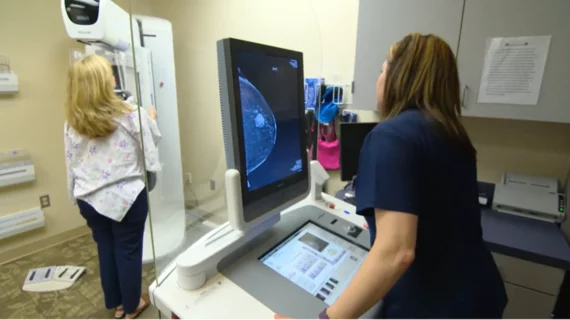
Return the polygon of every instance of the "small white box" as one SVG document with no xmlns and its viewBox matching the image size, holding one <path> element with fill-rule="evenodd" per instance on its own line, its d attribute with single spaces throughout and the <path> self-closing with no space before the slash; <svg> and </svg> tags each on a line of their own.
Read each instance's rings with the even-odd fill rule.
<svg viewBox="0 0 570 320">
<path fill-rule="evenodd" d="M 0 73 L 0 94 L 14 94 L 18 92 L 19 91 L 18 76 L 13 72 L 9 72 L 5 73 Z"/>
<path fill-rule="evenodd" d="M 7 152 L 0 152 L 0 188 L 6 186 L 28 182 L 35 180 L 35 172 L 34 167 L 30 153 L 26 150 L 15 150 Z"/>
</svg>

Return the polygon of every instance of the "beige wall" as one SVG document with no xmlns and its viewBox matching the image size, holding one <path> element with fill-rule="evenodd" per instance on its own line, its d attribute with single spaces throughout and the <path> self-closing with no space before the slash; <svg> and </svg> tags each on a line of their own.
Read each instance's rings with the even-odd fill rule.
<svg viewBox="0 0 570 320">
<path fill-rule="evenodd" d="M 478 180 L 497 183 L 499 181 L 502 173 L 508 171 L 557 177 L 563 186 L 570 168 L 570 124 L 562 124 L 526 121 L 477 118 L 464 118 L 464 124 L 478 152 Z M 340 181 L 339 172 L 331 172 L 331 179 L 328 190 L 339 190 L 345 183 Z M 361 121 L 378 121 L 377 113 L 362 110 L 359 114 Z"/>
<path fill-rule="evenodd" d="M 24 148 L 31 152 L 36 170 L 36 182 L 0 189 L 0 216 L 39 206 L 39 195 L 49 194 L 51 198 L 51 207 L 44 209 L 47 227 L 0 241 L 0 263 L 16 256 L 62 240 L 77 233 L 76 229 L 84 226 L 84 220 L 70 203 L 67 198 L 63 143 L 64 102 L 66 74 L 69 63 L 69 50 L 73 48 L 81 50 L 82 46 L 68 37 L 64 28 L 60 7 L 60 0 L 0 0 L 0 55 L 5 55 L 10 58 L 13 71 L 19 75 L 20 94 L 10 97 L 0 96 L 0 150 Z M 135 0 L 140 10 L 148 10 L 150 1 L 145 0 Z M 128 0 L 116 2 L 128 10 Z"/>
<path fill-rule="evenodd" d="M 223 176 L 225 169 L 221 130 L 215 41 L 228 36 L 296 49 L 305 52 L 305 76 L 323 76 L 329 79 L 351 81 L 353 72 L 358 1 L 354 0 L 301 0 L 279 1 L 255 0 L 133 0 L 133 13 L 154 15 L 168 19 L 173 23 L 182 152 L 184 171 L 193 174 L 192 190 L 197 197 L 203 210 L 223 214 Z M 0 55 L 10 56 L 14 71 L 20 76 L 21 93 L 14 97 L 0 97 L 0 149 L 26 148 L 33 154 L 38 177 L 34 183 L 0 190 L 0 216 L 37 206 L 39 195 L 47 194 L 51 195 L 52 207 L 45 209 L 47 227 L 20 236 L 0 241 L 0 263 L 16 253 L 23 253 L 69 236 L 79 227 L 84 226 L 84 221 L 67 200 L 62 140 L 63 104 L 69 49 L 82 47 L 67 37 L 62 23 L 58 0 L 0 0 Z M 464 121 L 479 151 L 479 171 L 481 180 L 497 181 L 502 171 L 509 170 L 557 176 L 563 180 L 570 164 L 570 125 L 469 118 Z M 361 121 L 371 121 L 377 118 L 373 112 L 360 111 Z M 336 173 L 332 173 L 333 191 L 341 185 Z M 209 191 L 210 178 L 217 182 L 217 191 Z M 128 8 L 128 0 L 116 1 L 124 8 Z M 193 193 L 187 193 L 187 197 L 193 199 Z"/>
<path fill-rule="evenodd" d="M 248 0 L 233 1 L 219 0 L 154 0 L 153 5 L 154 14 L 173 22 L 182 154 L 184 171 L 192 173 L 193 179 L 192 191 L 197 195 L 201 210 L 223 214 L 224 200 L 222 190 L 210 191 L 209 180 L 214 179 L 218 186 L 223 186 L 225 163 L 220 115 L 217 68 L 216 41 L 223 38 L 231 37 L 299 50 L 304 53 L 305 75 L 317 77 L 321 76 L 348 81 L 352 78 L 358 0 L 296 0 L 282 1 Z M 345 39 L 348 44 L 339 44 L 339 39 Z M 188 192 L 187 197 L 195 197 Z"/>
<path fill-rule="evenodd" d="M 563 124 L 527 121 L 466 117 L 463 122 L 478 152 L 478 173 L 480 181 L 498 182 L 502 173 L 508 171 L 557 177 L 563 185 L 570 168 L 570 124 Z M 359 111 L 360 121 L 378 121 L 378 116 L 376 112 L 368 111 Z M 333 174 L 335 178 L 339 175 Z"/>
<path fill-rule="evenodd" d="M 194 184 L 192 189 L 202 201 L 201 207 L 207 211 L 217 211 L 224 207 L 222 194 L 209 191 L 209 180 L 214 179 L 221 185 L 225 168 L 221 130 L 215 41 L 225 37 L 233 37 L 301 50 L 305 53 L 306 76 L 323 76 L 330 80 L 341 79 L 345 82 L 352 80 L 356 39 L 358 0 L 267 1 L 263 0 L 226 1 L 222 0 L 153 0 L 153 10 L 155 14 L 173 22 L 177 73 L 183 162 L 184 172 L 192 172 Z M 555 176 L 564 181 L 570 163 L 570 125 L 503 120 L 467 118 L 465 124 L 478 150 L 479 179 L 487 181 L 497 181 L 503 171 L 507 170 Z M 342 187 L 338 172 L 331 172 L 330 191 Z M 375 121 L 378 117 L 373 111 L 359 111 L 360 121 Z"/>
<path fill-rule="evenodd" d="M 478 151 L 478 169 L 479 179 L 485 181 L 498 182 L 503 171 L 509 171 L 557 177 L 563 184 L 570 167 L 570 124 L 562 124 L 508 120 L 473 118 L 465 118 L 464 123 Z"/>
</svg>

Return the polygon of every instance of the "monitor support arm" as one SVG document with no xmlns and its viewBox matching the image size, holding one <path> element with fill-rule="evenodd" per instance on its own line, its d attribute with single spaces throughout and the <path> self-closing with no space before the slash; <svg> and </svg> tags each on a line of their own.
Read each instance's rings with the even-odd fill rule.
<svg viewBox="0 0 570 320">
<path fill-rule="evenodd" d="M 249 222 L 244 221 L 240 175 L 239 171 L 234 169 L 228 169 L 225 175 L 225 185 L 228 222 L 213 230 L 201 238 L 180 255 L 177 259 L 177 284 L 184 290 L 195 290 L 203 286 L 209 277 L 218 272 L 217 267 L 221 260 L 265 231 L 280 221 L 280 210 L 264 215 L 253 221 Z"/>
<path fill-rule="evenodd" d="M 248 222 L 244 221 L 240 172 L 234 169 L 228 169 L 225 175 L 228 222 L 213 230 L 204 236 L 177 257 L 176 261 L 177 267 L 177 282 L 179 287 L 186 290 L 195 290 L 203 286 L 209 277 L 218 272 L 217 267 L 221 260 L 279 222 L 282 208 L 277 208 L 271 213 L 264 215 L 253 221 Z M 316 201 L 322 200 L 322 187 L 330 177 L 318 161 L 310 161 L 310 189 L 309 198 Z"/>
<path fill-rule="evenodd" d="M 323 199 L 322 194 L 323 187 L 330 177 L 329 175 L 319 162 L 313 159 L 310 163 L 310 192 L 309 197 L 314 200 L 319 201 Z"/>
</svg>

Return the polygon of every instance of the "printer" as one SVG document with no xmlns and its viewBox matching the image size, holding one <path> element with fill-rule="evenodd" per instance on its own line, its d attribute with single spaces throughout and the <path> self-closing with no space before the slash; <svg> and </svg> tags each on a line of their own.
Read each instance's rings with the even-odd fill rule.
<svg viewBox="0 0 570 320">
<path fill-rule="evenodd" d="M 559 192 L 558 180 L 555 178 L 544 177 L 515 173 L 511 173 L 507 172 L 502 175 L 500 183 L 496 184 L 495 188 L 492 208 L 500 212 L 521 216 L 554 223 L 561 223 L 565 218 L 565 195 Z"/>
</svg>

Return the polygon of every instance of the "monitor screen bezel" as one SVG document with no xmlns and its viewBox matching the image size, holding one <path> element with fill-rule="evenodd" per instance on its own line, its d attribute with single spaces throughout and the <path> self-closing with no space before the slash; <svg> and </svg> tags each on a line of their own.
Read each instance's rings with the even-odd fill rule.
<svg viewBox="0 0 570 320">
<path fill-rule="evenodd" d="M 299 52 L 256 43 L 230 38 L 228 38 L 229 54 L 231 62 L 230 66 L 233 85 L 233 106 L 229 106 L 234 109 L 235 115 L 234 121 L 239 129 L 237 133 L 237 144 L 239 157 L 234 157 L 234 164 L 240 173 L 240 181 L 242 193 L 242 200 L 244 207 L 262 198 L 280 191 L 285 188 L 308 180 L 308 158 L 305 144 L 306 138 L 304 115 L 305 111 L 304 94 L 303 54 Z M 299 152 L 302 163 L 302 170 L 298 172 L 254 190 L 248 190 L 247 183 L 244 134 L 242 129 L 243 125 L 241 99 L 239 83 L 238 62 L 238 55 L 242 52 L 255 53 L 291 59 L 296 59 L 298 63 L 297 82 L 298 90 L 297 113 L 299 125 Z"/>
</svg>

